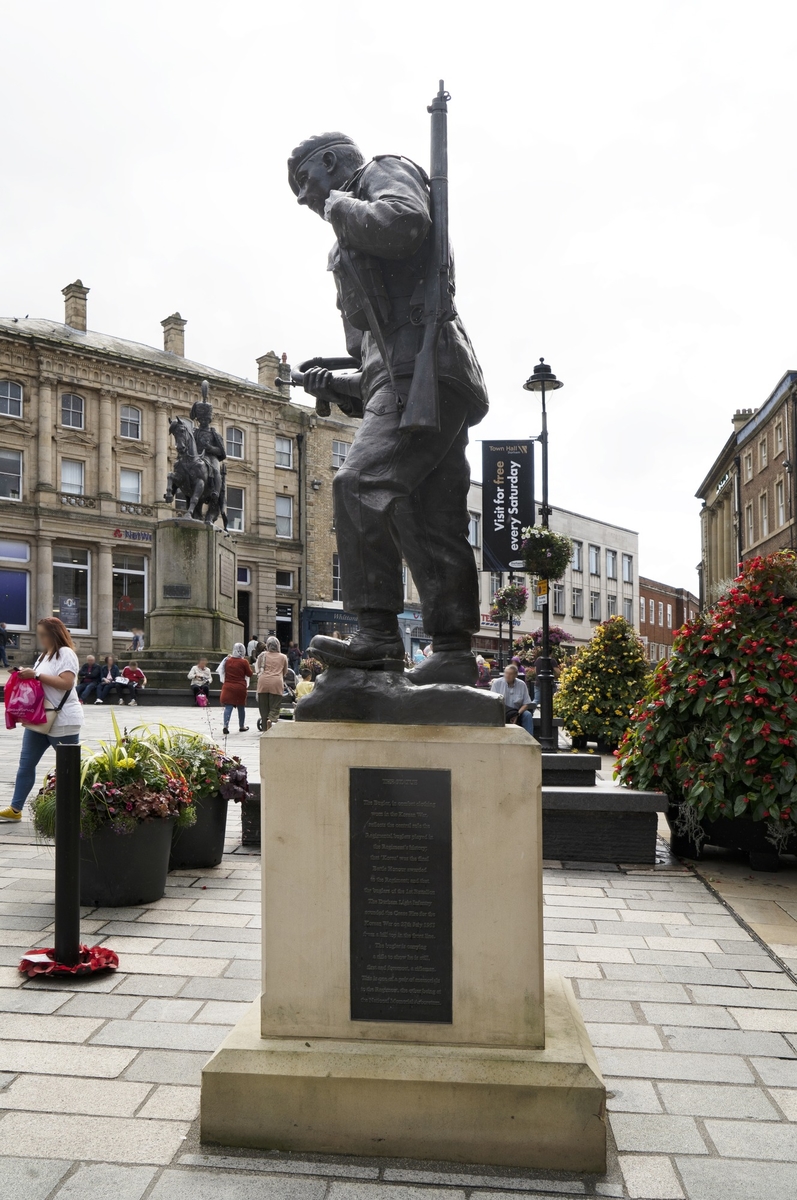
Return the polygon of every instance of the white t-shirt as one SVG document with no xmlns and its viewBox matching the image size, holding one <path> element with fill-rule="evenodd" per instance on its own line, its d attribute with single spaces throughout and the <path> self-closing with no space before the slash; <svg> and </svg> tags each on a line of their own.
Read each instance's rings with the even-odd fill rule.
<svg viewBox="0 0 797 1200">
<path fill-rule="evenodd" d="M 74 686 L 66 699 L 63 707 L 56 717 L 50 732 L 64 734 L 72 731 L 76 732 L 84 723 L 83 708 L 78 700 Z M 68 647 L 63 647 L 50 660 L 45 656 L 33 667 L 37 676 L 42 674 L 57 676 L 67 671 L 74 672 L 76 679 L 79 669 L 79 662 L 76 653 Z M 65 696 L 63 691 L 48 685 L 42 684 L 47 702 L 56 708 Z"/>
</svg>

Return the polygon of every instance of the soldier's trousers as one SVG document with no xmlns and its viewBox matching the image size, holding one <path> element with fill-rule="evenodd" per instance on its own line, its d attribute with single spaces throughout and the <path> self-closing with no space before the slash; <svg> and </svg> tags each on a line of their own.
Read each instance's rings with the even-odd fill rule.
<svg viewBox="0 0 797 1200">
<path fill-rule="evenodd" d="M 437 649 L 445 648 L 446 635 L 471 634 L 480 628 L 478 576 L 474 553 L 468 539 L 468 495 L 470 472 L 465 452 L 468 440 L 467 402 L 442 384 L 440 388 L 441 432 L 400 433 L 400 415 L 391 389 L 378 390 L 368 401 L 360 430 L 332 486 L 344 608 L 359 615 L 370 611 L 400 614 L 404 609 L 402 558 L 406 561 L 420 595 L 425 633 L 438 640 Z"/>
</svg>

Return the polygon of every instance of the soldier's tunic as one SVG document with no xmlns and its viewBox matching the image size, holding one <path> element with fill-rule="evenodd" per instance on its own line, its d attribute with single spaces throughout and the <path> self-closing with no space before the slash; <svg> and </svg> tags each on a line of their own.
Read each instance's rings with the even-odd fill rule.
<svg viewBox="0 0 797 1200">
<path fill-rule="evenodd" d="M 408 433 L 400 431 L 400 408 L 375 337 L 369 328 L 361 300 L 364 288 L 378 317 L 399 395 L 405 402 L 424 330 L 410 316 L 423 302 L 423 282 L 431 244 L 429 191 L 420 170 L 410 161 L 387 155 L 370 162 L 356 174 L 344 192 L 333 193 L 330 218 L 338 240 L 330 255 L 329 268 L 334 274 L 349 352 L 362 363 L 363 424 L 334 483 L 334 504 L 344 606 L 354 612 L 403 612 L 402 558 L 407 562 L 421 597 L 424 627 L 438 650 L 462 648 L 463 636 L 480 628 L 477 567 L 468 538 L 469 467 L 465 453 L 469 426 L 481 420 L 489 407 L 482 372 L 459 316 L 444 326 L 439 339 L 440 431 Z"/>
</svg>

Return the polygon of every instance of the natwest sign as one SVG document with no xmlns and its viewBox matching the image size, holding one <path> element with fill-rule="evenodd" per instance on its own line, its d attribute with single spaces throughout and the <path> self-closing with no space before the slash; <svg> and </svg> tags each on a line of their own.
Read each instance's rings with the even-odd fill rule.
<svg viewBox="0 0 797 1200">
<path fill-rule="evenodd" d="M 134 530 L 118 528 L 114 530 L 113 536 L 118 539 L 129 540 L 134 541 L 151 543 L 153 539 L 151 531 L 139 530 Z"/>
</svg>

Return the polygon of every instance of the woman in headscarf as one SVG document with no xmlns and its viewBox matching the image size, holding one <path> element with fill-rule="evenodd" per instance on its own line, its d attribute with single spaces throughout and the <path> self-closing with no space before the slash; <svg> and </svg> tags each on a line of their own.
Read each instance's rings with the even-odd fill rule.
<svg viewBox="0 0 797 1200">
<path fill-rule="evenodd" d="M 277 637 L 272 636 L 267 639 L 265 650 L 257 658 L 255 668 L 257 675 L 257 699 L 260 712 L 259 728 L 266 733 L 271 727 L 273 722 L 279 718 L 285 684 L 285 678 L 289 668 L 287 656 L 282 651 Z"/>
<path fill-rule="evenodd" d="M 220 702 L 224 709 L 224 718 L 223 735 L 229 734 L 229 723 L 233 708 L 237 708 L 240 732 L 245 732 L 248 728 L 245 723 L 248 681 L 252 674 L 252 668 L 246 656 L 246 647 L 241 643 L 235 643 L 232 654 L 226 657 L 219 666 L 217 673 L 222 682 Z"/>
</svg>

